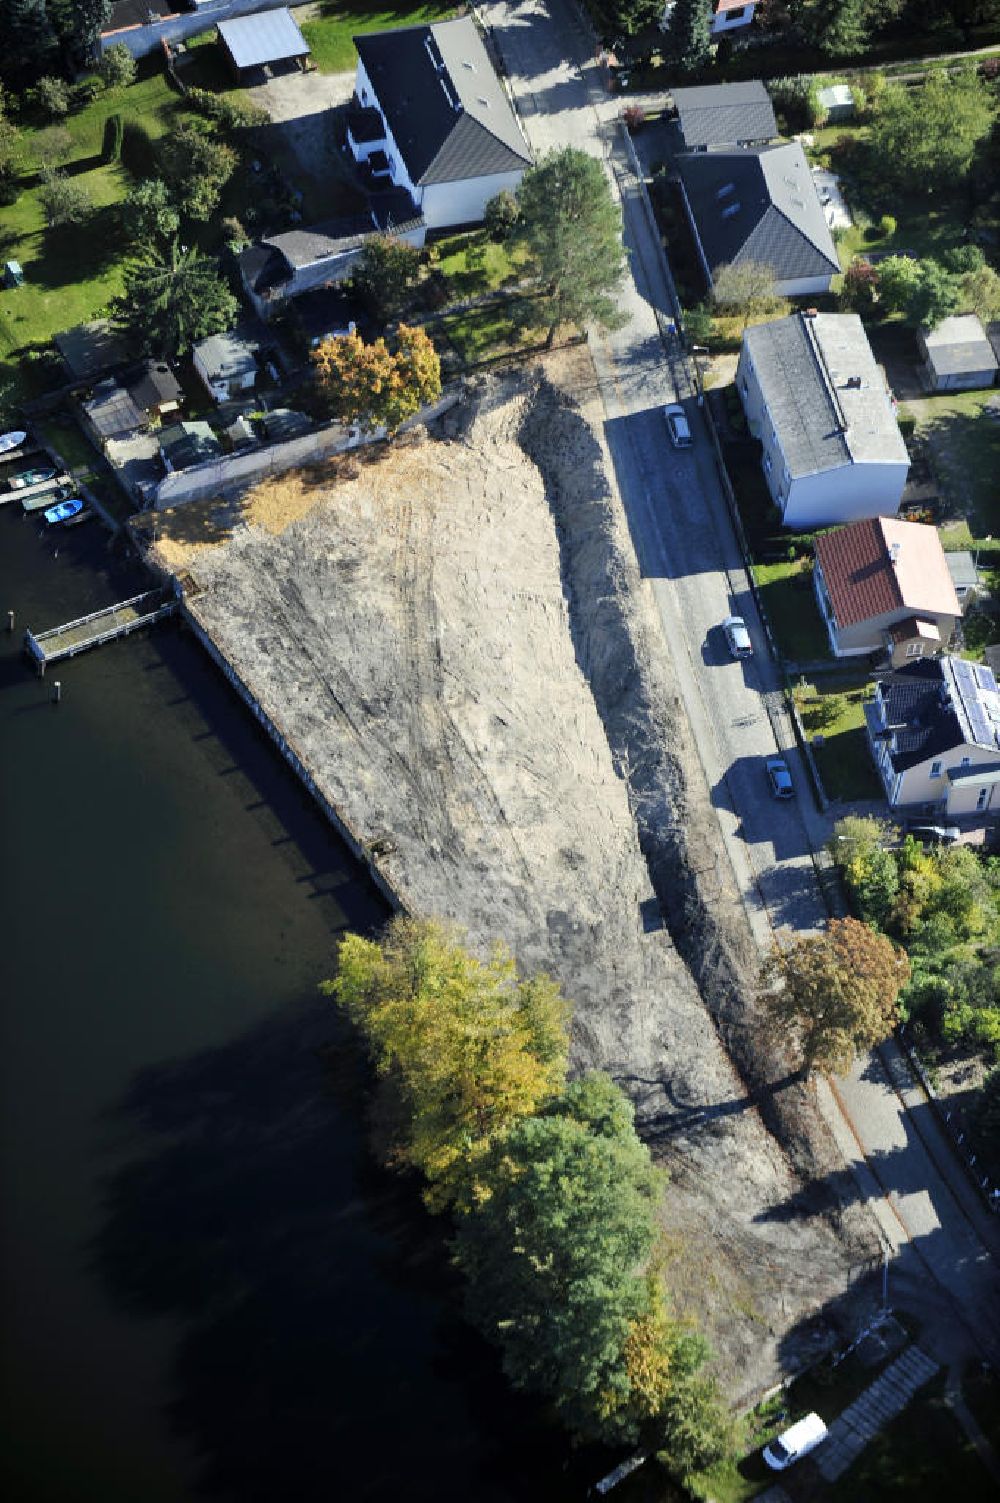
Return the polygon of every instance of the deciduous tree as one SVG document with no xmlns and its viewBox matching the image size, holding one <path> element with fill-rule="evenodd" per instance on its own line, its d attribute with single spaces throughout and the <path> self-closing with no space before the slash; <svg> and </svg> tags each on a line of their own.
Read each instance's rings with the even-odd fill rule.
<svg viewBox="0 0 1000 1503">
<path fill-rule="evenodd" d="M 51 228 L 60 228 L 83 223 L 93 213 L 93 204 L 87 189 L 57 169 L 44 169 L 42 175 L 42 182 L 38 196 L 47 225 Z"/>
<path fill-rule="evenodd" d="M 399 1145 L 399 1159 L 421 1172 L 427 1180 L 426 1201 L 435 1210 L 475 1201 L 484 1158 L 491 1145 L 562 1086 L 566 1065 L 568 1008 L 556 984 L 543 974 L 520 978 L 511 955 L 499 945 L 487 961 L 479 961 L 462 946 L 455 934 L 435 923 L 396 919 L 379 944 L 351 934 L 340 945 L 337 978 L 323 988 L 341 1004 L 366 1037 L 379 1070 L 396 1080 L 408 1118 L 405 1141 Z"/>
<path fill-rule="evenodd" d="M 932 71 L 923 84 L 911 90 L 899 84 L 887 88 L 877 117 L 871 125 L 870 147 L 882 181 L 912 193 L 930 193 L 950 188 L 965 178 L 972 164 L 978 143 L 989 134 L 997 115 L 996 99 L 989 85 L 978 77 L 974 67 L 955 72 Z"/>
<path fill-rule="evenodd" d="M 109 89 L 119 89 L 128 87 L 135 81 L 137 74 L 137 62 L 126 45 L 119 42 L 105 50 L 101 57 L 99 68 L 100 77 Z"/>
<path fill-rule="evenodd" d="M 984 325 L 1000 318 L 1000 275 L 989 265 L 985 263 L 977 269 L 966 273 L 962 276 L 960 286 L 962 307 L 977 314 Z"/>
<path fill-rule="evenodd" d="M 358 264 L 352 276 L 354 289 L 375 315 L 384 322 L 396 317 L 410 303 L 412 290 L 420 275 L 421 254 L 418 249 L 398 237 L 388 234 L 370 235 L 365 241 Z"/>
<path fill-rule="evenodd" d="M 423 330 L 399 325 L 394 352 L 381 337 L 367 345 L 357 334 L 329 337 L 314 350 L 312 356 L 318 391 L 329 412 L 344 424 L 357 424 L 370 431 L 383 427 L 391 434 L 421 407 L 434 401 L 441 394 L 440 363 L 431 341 Z"/>
<path fill-rule="evenodd" d="M 961 287 L 958 278 L 950 274 L 934 260 L 927 259 L 919 262 L 917 279 L 907 300 L 906 313 L 908 321 L 915 326 L 932 329 L 944 319 L 956 311 L 961 301 Z"/>
<path fill-rule="evenodd" d="M 533 272 L 542 291 L 548 327 L 547 344 L 551 345 L 557 329 L 568 322 L 582 328 L 589 322 L 607 329 L 619 328 L 625 320 L 614 302 L 625 271 L 621 215 L 613 201 L 601 163 L 579 149 L 572 147 L 546 154 L 525 175 L 516 193 L 521 216 L 517 234 L 529 252 Z"/>
<path fill-rule="evenodd" d="M 776 291 L 775 271 L 771 265 L 749 260 L 721 264 L 713 271 L 712 301 L 720 311 L 743 313 L 743 327 L 746 327 L 751 318 L 775 313 L 785 307 L 785 301 Z"/>
<path fill-rule="evenodd" d="M 0 204 L 11 204 L 16 200 L 19 189 L 19 181 L 23 156 L 23 143 L 20 131 L 9 119 L 6 112 L 5 103 L 0 92 Z"/>
<path fill-rule="evenodd" d="M 0 74 L 5 82 L 21 89 L 32 85 L 53 66 L 58 66 L 58 43 L 46 9 L 45 0 L 0 0 L 0 31 L 3 37 L 3 45 L 0 49 Z"/>
<path fill-rule="evenodd" d="M 166 184 L 160 179 L 146 179 L 132 187 L 121 205 L 122 220 L 126 235 L 136 245 L 143 246 L 172 241 L 178 232 L 180 219 Z"/>
<path fill-rule="evenodd" d="M 890 256 L 878 266 L 879 280 L 879 294 L 880 304 L 886 312 L 904 312 L 920 277 L 919 263 L 911 257 L 899 256 Z"/>
<path fill-rule="evenodd" d="M 232 327 L 240 305 L 218 273 L 215 262 L 196 249 L 181 249 L 175 240 L 169 247 L 150 247 L 144 256 L 127 265 L 122 296 L 111 306 L 114 319 L 138 353 L 164 358 L 185 354 L 196 341 Z"/>
<path fill-rule="evenodd" d="M 911 974 L 907 955 L 889 939 L 854 918 L 831 920 L 825 935 L 799 939 L 785 950 L 776 952 L 763 970 L 764 1002 L 772 1030 L 798 1042 L 805 1071 L 824 1067 L 845 1073 L 858 1050 L 870 1047 L 888 1035 L 898 1016 L 898 995 Z"/>
<path fill-rule="evenodd" d="M 878 302 L 880 278 L 878 268 L 862 258 L 855 258 L 844 274 L 839 300 L 842 309 L 862 314 L 871 312 Z"/>
<path fill-rule="evenodd" d="M 207 220 L 217 205 L 222 191 L 235 169 L 238 159 L 236 152 L 209 129 L 192 123 L 185 123 L 177 127 L 165 137 L 158 147 L 158 156 L 162 173 L 183 215 L 195 221 Z"/>
</svg>

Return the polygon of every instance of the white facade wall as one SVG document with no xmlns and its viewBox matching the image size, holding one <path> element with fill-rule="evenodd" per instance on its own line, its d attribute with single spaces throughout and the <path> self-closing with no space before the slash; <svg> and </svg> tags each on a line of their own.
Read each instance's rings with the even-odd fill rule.
<svg viewBox="0 0 1000 1503">
<path fill-rule="evenodd" d="M 829 291 L 835 271 L 831 268 L 830 272 L 821 276 L 780 281 L 775 281 L 775 289 L 778 295 L 785 297 L 802 297 L 825 294 Z"/>
<path fill-rule="evenodd" d="M 252 390 L 256 379 L 256 369 L 234 378 L 213 380 L 198 351 L 192 351 L 192 363 L 194 368 L 210 396 L 217 402 L 223 403 L 240 392 Z"/>
<path fill-rule="evenodd" d="M 783 525 L 801 531 L 882 515 L 896 516 L 908 473 L 908 464 L 852 463 L 806 476 L 792 477 L 745 346 L 741 351 L 737 369 L 737 387 L 751 433 L 762 442 L 762 466 L 771 495 L 782 514 Z"/>
<path fill-rule="evenodd" d="M 437 183 L 426 186 L 422 191 L 421 206 L 428 228 L 440 228 L 469 223 L 481 223 L 484 217 L 486 204 L 497 194 L 504 190 L 515 191 L 521 182 L 523 170 L 508 173 L 444 183 Z"/>
<path fill-rule="evenodd" d="M 362 105 L 378 109 L 382 117 L 385 134 L 383 142 L 355 144 L 351 141 L 351 148 L 356 160 L 366 160 L 373 149 L 384 149 L 390 163 L 390 176 L 393 184 L 407 189 L 423 215 L 427 228 L 438 229 L 462 224 L 481 223 L 488 201 L 504 189 L 515 191 L 523 176 L 523 169 L 507 173 L 421 186 L 412 182 L 383 110 L 360 58 L 356 73 L 355 91 Z"/>
<path fill-rule="evenodd" d="M 742 10 L 736 10 L 725 12 L 717 12 L 713 17 L 711 29 L 712 36 L 716 37 L 745 27 L 752 22 L 756 0 L 748 0 Z"/>
</svg>

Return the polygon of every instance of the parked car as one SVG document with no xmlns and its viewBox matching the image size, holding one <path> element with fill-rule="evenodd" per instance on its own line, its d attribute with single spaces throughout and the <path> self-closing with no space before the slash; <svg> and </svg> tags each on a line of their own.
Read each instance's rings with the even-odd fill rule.
<svg viewBox="0 0 1000 1503">
<path fill-rule="evenodd" d="M 960 839 L 960 831 L 958 827 L 950 826 L 926 825 L 915 825 L 906 829 L 905 834 L 925 845 L 947 845 L 957 843 Z"/>
<path fill-rule="evenodd" d="M 722 628 L 730 654 L 734 659 L 747 658 L 751 657 L 753 652 L 751 640 L 744 619 L 736 615 L 726 618 L 722 623 Z"/>
<path fill-rule="evenodd" d="M 19 489 L 49 481 L 57 477 L 58 471 L 51 467 L 39 467 L 24 471 L 17 475 L 10 478 L 9 484 L 12 489 Z"/>
<path fill-rule="evenodd" d="M 671 403 L 664 408 L 664 415 L 671 444 L 677 449 L 693 447 L 693 439 L 686 415 L 680 403 Z"/>
<path fill-rule="evenodd" d="M 766 759 L 765 764 L 766 773 L 770 784 L 772 795 L 779 799 L 788 799 L 794 797 L 794 788 L 790 772 L 786 761 L 783 757 L 775 756 Z"/>
<path fill-rule="evenodd" d="M 773 1470 L 784 1470 L 818 1446 L 827 1437 L 828 1429 L 818 1414 L 812 1412 L 791 1426 L 763 1449 L 763 1460 Z"/>
</svg>

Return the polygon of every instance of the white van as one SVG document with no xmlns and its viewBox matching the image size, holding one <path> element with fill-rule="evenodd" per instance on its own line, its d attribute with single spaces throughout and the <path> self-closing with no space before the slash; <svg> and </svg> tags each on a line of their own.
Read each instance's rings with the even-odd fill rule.
<svg viewBox="0 0 1000 1503">
<path fill-rule="evenodd" d="M 827 1427 L 817 1413 L 809 1413 L 763 1449 L 763 1460 L 773 1470 L 783 1470 L 808 1453 L 827 1437 Z"/>
</svg>

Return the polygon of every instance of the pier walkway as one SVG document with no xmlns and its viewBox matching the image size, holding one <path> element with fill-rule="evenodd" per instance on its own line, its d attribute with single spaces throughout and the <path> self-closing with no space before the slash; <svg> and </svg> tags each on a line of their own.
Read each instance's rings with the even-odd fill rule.
<svg viewBox="0 0 1000 1503">
<path fill-rule="evenodd" d="M 170 586 L 151 590 L 78 619 L 40 633 L 26 632 L 24 647 L 36 664 L 41 676 L 49 664 L 75 655 L 90 648 L 129 634 L 173 613 L 179 604 Z"/>
</svg>

